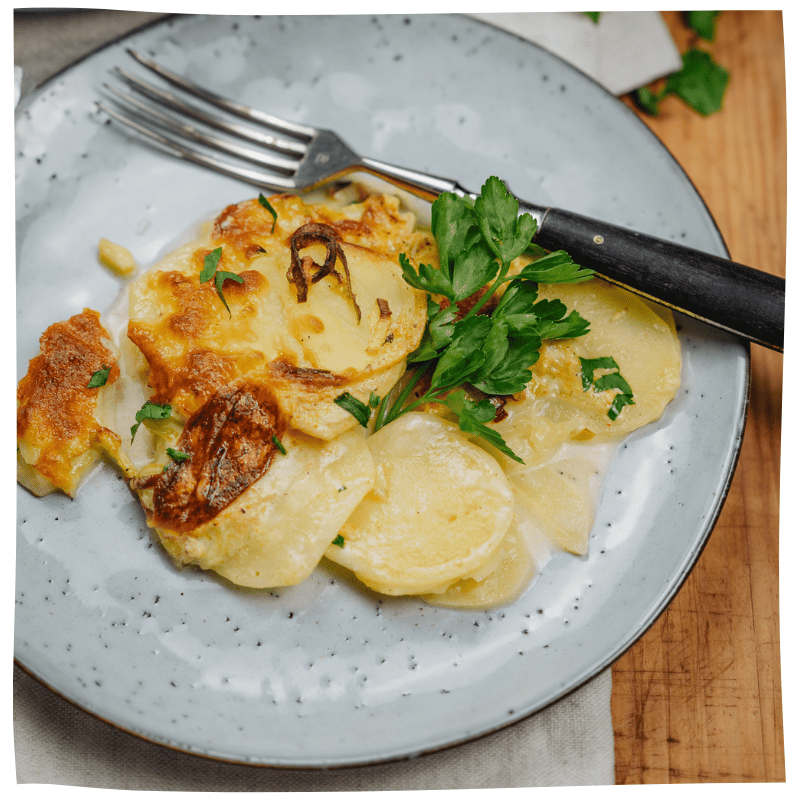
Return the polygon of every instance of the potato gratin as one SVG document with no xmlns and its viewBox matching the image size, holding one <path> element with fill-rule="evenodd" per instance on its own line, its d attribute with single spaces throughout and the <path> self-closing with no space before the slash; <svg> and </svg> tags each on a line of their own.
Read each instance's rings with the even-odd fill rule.
<svg viewBox="0 0 800 800">
<path fill-rule="evenodd" d="M 295 585 L 309 576 L 324 557 L 348 570 L 370 589 L 390 595 L 419 595 L 437 605 L 484 608 L 512 601 L 526 586 L 551 548 L 586 554 L 607 443 L 659 417 L 679 388 L 680 349 L 670 313 L 581 272 L 579 283 L 533 284 L 539 317 L 551 314 L 540 341 L 519 327 L 527 308 L 506 314 L 521 283 L 508 283 L 482 306 L 492 275 L 463 290 L 425 291 L 423 280 L 459 282 L 454 268 L 438 262 L 442 243 L 393 197 L 351 187 L 313 203 L 291 194 L 248 200 L 224 209 L 194 240 L 129 282 L 125 328 L 89 309 L 49 328 L 18 389 L 18 481 L 39 496 L 58 489 L 71 496 L 100 457 L 116 462 L 144 507 L 148 522 L 176 563 L 210 569 L 237 585 L 260 588 Z M 100 259 L 123 276 L 136 274 L 129 252 L 103 239 Z M 455 389 L 443 379 L 458 357 L 486 364 Z M 508 262 L 509 282 L 543 254 L 529 248 Z M 498 371 L 517 358 L 526 359 L 523 384 L 508 383 Z M 480 353 L 475 357 L 464 331 L 489 330 Z M 556 297 L 565 316 L 556 322 Z"/>
</svg>

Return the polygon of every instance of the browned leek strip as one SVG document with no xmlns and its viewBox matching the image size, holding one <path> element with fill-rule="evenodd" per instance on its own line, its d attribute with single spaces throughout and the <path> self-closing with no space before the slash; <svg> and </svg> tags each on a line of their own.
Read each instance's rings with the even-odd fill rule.
<svg viewBox="0 0 800 800">
<path fill-rule="evenodd" d="M 307 302 L 309 286 L 319 281 L 328 275 L 333 275 L 344 288 L 348 298 L 353 304 L 358 322 L 361 322 L 361 311 L 353 293 L 348 265 L 344 252 L 339 242 L 336 230 L 330 226 L 319 223 L 309 223 L 297 229 L 290 239 L 291 264 L 286 277 L 296 287 L 298 303 Z M 326 248 L 325 264 L 319 265 L 308 256 L 301 258 L 299 251 L 313 244 L 323 244 Z M 342 265 L 343 275 L 336 270 L 337 258 Z M 317 271 L 313 272 L 313 267 L 317 267 Z"/>
</svg>

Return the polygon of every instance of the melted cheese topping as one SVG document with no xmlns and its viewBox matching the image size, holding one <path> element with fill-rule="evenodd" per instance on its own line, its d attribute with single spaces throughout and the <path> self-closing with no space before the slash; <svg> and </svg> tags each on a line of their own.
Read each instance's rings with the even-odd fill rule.
<svg viewBox="0 0 800 800">
<path fill-rule="evenodd" d="M 100 323 L 98 312 L 85 309 L 82 313 L 49 327 L 40 340 L 41 353 L 30 361 L 28 372 L 18 385 L 17 396 L 18 479 L 36 494 L 42 495 L 59 488 L 72 496 L 84 476 L 104 452 L 116 453 L 120 444 L 119 436 L 99 424 L 95 418 L 100 389 L 86 387 L 94 373 L 110 366 L 107 385 L 112 384 L 120 374 L 108 335 Z"/>
<path fill-rule="evenodd" d="M 429 602 L 450 607 L 486 608 L 512 602 L 554 549 L 586 554 L 606 457 L 619 437 L 659 417 L 678 389 L 681 365 L 680 348 L 671 314 L 603 281 L 540 288 L 541 299 L 557 298 L 592 322 L 590 334 L 577 339 L 545 342 L 528 388 L 514 398 L 493 398 L 499 410 L 493 425 L 524 465 L 460 431 L 443 405 L 432 404 L 400 417 L 371 436 L 334 400 L 346 391 L 365 403 L 373 394 L 384 397 L 404 375 L 407 355 L 418 346 L 427 319 L 427 297 L 404 282 L 397 255 L 403 251 L 413 263 L 439 264 L 434 241 L 392 197 L 375 195 L 347 205 L 312 204 L 292 195 L 276 195 L 266 205 L 255 199 L 227 207 L 193 242 L 178 249 L 131 284 L 126 339 L 116 350 L 94 311 L 88 311 L 49 328 L 18 390 L 19 480 L 38 495 L 59 488 L 71 494 L 102 452 L 109 452 L 125 470 L 146 511 L 148 521 L 176 562 L 213 570 L 237 585 L 259 588 L 294 585 L 309 576 L 323 556 L 352 571 L 366 585 L 385 594 L 422 594 Z M 635 398 L 614 422 L 606 415 L 616 392 L 583 391 L 580 358 L 614 357 Z M 126 431 L 143 399 L 172 406 L 170 419 L 145 420 L 133 446 Z M 97 390 L 86 386 L 96 369 L 111 366 L 107 386 Z M 218 251 L 216 270 L 230 275 L 202 281 L 208 256 Z M 116 264 L 125 256 L 105 243 L 100 251 Z M 476 295 L 459 304 L 462 314 L 475 302 Z"/>
<path fill-rule="evenodd" d="M 381 197 L 335 213 L 304 204 L 299 198 L 283 196 L 269 200 L 279 213 L 274 228 L 271 214 L 255 200 L 225 209 L 205 237 L 176 251 L 134 283 L 131 289 L 128 335 L 148 360 L 154 402 L 171 404 L 186 417 L 202 406 L 220 385 L 250 373 L 275 384 L 281 409 L 291 417 L 291 426 L 321 438 L 331 438 L 357 423 L 331 401 L 346 390 L 365 401 L 371 391 L 387 392 L 404 368 L 404 357 L 418 345 L 426 320 L 426 296 L 405 283 L 394 251 L 401 246 L 411 224 L 406 216 L 392 216 L 393 204 Z M 338 235 L 357 309 L 343 287 L 341 273 L 325 275 L 310 285 L 306 300 L 298 302 L 298 291 L 287 276 L 292 266 L 291 244 L 296 225 L 321 219 Z M 218 247 L 222 252 L 216 269 L 238 275 L 242 283 L 228 279 L 220 286 L 228 307 L 223 304 L 212 281 L 200 282 L 205 257 Z M 302 249 L 302 257 L 319 266 L 325 262 L 326 247 L 315 243 Z M 361 243 L 383 248 L 374 251 Z"/>
</svg>

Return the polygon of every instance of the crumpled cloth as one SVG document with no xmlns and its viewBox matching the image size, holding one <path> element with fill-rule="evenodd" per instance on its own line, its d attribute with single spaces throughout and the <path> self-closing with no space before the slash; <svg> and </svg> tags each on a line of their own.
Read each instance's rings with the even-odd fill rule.
<svg viewBox="0 0 800 800">
<path fill-rule="evenodd" d="M 14 670 L 14 727 L 18 783 L 50 784 L 126 790 L 278 792 L 317 791 L 389 791 L 478 789 L 601 785 L 614 783 L 614 744 L 610 710 L 611 668 L 555 704 L 504 729 L 462 745 L 409 760 L 369 766 L 316 770 L 282 769 L 231 764 L 171 750 L 136 737 L 94 718 L 43 686 L 18 667 Z"/>
</svg>

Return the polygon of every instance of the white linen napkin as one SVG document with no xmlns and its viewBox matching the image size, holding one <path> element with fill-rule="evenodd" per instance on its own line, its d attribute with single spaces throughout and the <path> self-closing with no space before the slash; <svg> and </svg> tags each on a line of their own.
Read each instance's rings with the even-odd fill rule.
<svg viewBox="0 0 800 800">
<path fill-rule="evenodd" d="M 280 770 L 216 762 L 155 745 L 105 724 L 49 691 L 19 668 L 14 669 L 14 732 L 18 782 L 120 789 L 190 791 L 337 791 L 502 788 L 614 784 L 613 730 L 610 711 L 611 669 L 606 669 L 590 682 L 543 711 L 502 730 L 465 745 L 412 760 L 374 766 L 329 770 Z M 589 74 L 615 94 L 624 93 L 680 67 L 680 58 L 657 12 L 604 12 L 598 25 L 576 13 L 519 13 L 474 15 L 542 45 Z M 76 58 L 139 25 L 145 16 L 129 12 L 85 11 L 85 25 L 78 14 L 52 22 L 49 34 L 58 36 L 58 51 L 42 47 L 42 37 L 15 40 L 15 54 L 21 67 L 33 69 L 39 81 L 48 56 Z M 53 63 L 50 75 L 64 64 Z"/>
<path fill-rule="evenodd" d="M 597 24 L 580 12 L 498 13 L 479 13 L 472 16 L 514 33 L 543 47 L 589 75 L 615 95 L 625 94 L 658 78 L 680 69 L 682 61 L 668 29 L 659 13 L 655 11 L 603 11 Z"/>
</svg>

